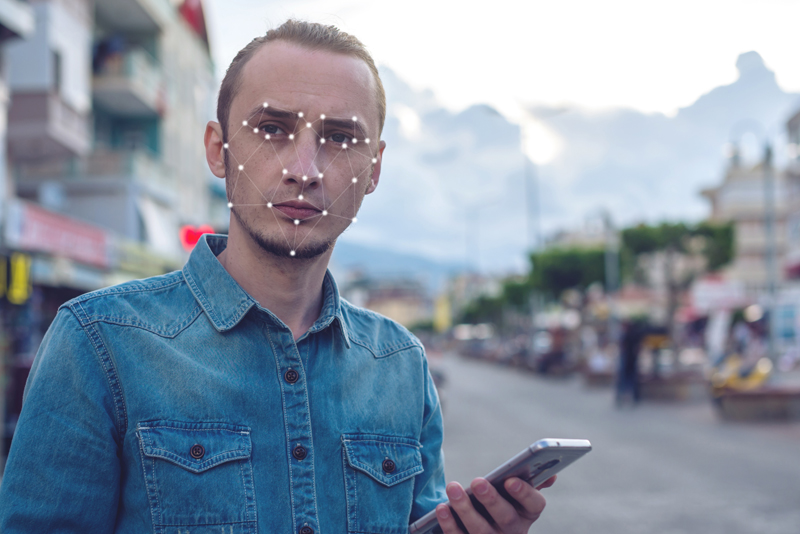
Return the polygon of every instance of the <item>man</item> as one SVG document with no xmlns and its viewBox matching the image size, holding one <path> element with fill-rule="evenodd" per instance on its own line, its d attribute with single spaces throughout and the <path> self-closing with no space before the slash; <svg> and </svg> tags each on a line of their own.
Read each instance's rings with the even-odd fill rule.
<svg viewBox="0 0 800 534">
<path fill-rule="evenodd" d="M 1 532 L 272 533 L 358 532 L 405 533 L 410 523 L 449 498 L 469 532 L 526 532 L 545 505 L 536 489 L 515 478 L 506 486 L 519 505 L 513 506 L 479 478 L 471 487 L 497 521 L 492 526 L 477 513 L 457 482 L 444 486 L 441 411 L 420 342 L 398 324 L 341 300 L 327 266 L 336 238 L 354 221 L 363 198 L 378 186 L 385 143 L 379 140 L 386 109 L 383 89 L 373 61 L 359 41 L 333 27 L 290 21 L 244 48 L 231 63 L 220 91 L 217 122 L 210 122 L 204 135 L 208 163 L 214 175 L 225 179 L 232 214 L 228 237 L 207 234 L 197 245 L 183 270 L 90 293 L 63 305 L 40 347 L 26 387 L 26 396 L 0 493 Z M 446 504 L 436 508 L 445 533 L 460 532 Z"/>
</svg>

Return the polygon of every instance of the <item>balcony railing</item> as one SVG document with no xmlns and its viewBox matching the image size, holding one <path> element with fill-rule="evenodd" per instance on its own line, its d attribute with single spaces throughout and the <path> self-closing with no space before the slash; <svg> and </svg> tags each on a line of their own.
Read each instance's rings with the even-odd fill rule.
<svg viewBox="0 0 800 534">
<path fill-rule="evenodd" d="M 10 156 L 17 160 L 59 157 L 86 154 L 90 148 L 91 134 L 88 116 L 73 109 L 56 94 L 50 93 L 13 93 L 8 116 L 8 139 Z"/>
<path fill-rule="evenodd" d="M 168 201 L 175 201 L 175 182 L 170 173 L 165 171 L 163 164 L 154 156 L 144 150 L 106 150 L 94 152 L 87 157 L 62 160 L 19 163 L 15 168 L 15 174 L 19 183 L 49 181 L 73 181 L 102 180 L 108 182 L 118 181 L 135 183 L 145 187 L 150 192 Z"/>
<path fill-rule="evenodd" d="M 102 59 L 93 81 L 93 93 L 95 102 L 105 109 L 113 113 L 132 116 L 144 116 L 159 115 L 164 112 L 165 103 L 163 85 L 163 77 L 158 62 L 143 49 L 133 49 L 121 54 L 112 54 Z"/>
</svg>

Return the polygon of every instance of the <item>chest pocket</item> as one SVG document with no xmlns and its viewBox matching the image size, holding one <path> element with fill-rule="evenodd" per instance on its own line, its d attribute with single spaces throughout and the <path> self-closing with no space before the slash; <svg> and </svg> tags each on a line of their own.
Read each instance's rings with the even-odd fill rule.
<svg viewBox="0 0 800 534">
<path fill-rule="evenodd" d="M 137 435 L 141 451 L 145 481 L 154 527 L 154 534 L 165 534 L 180 526 L 193 534 L 256 534 L 256 513 L 251 457 L 250 429 L 243 426 L 221 423 L 154 421 L 138 424 Z"/>
<path fill-rule="evenodd" d="M 342 439 L 347 503 L 348 531 L 352 533 L 385 534 L 407 534 L 413 499 L 414 477 L 423 471 L 420 443 L 416 439 L 372 434 L 343 434 Z"/>
</svg>

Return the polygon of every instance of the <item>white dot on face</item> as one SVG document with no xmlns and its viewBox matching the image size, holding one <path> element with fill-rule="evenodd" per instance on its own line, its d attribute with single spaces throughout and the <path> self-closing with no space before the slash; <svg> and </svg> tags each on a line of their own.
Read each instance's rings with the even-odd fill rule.
<svg viewBox="0 0 800 534">
<path fill-rule="evenodd" d="M 357 222 L 357 218 L 354 217 L 352 220 L 353 223 L 356 223 Z"/>
<path fill-rule="evenodd" d="M 295 256 L 296 252 L 293 250 L 291 251 L 290 252 L 290 256 Z"/>
<path fill-rule="evenodd" d="M 318 176 L 321 180 L 323 177 L 323 173 L 319 173 L 319 176 Z"/>
<path fill-rule="evenodd" d="M 230 202 L 226 205 L 230 208 L 234 207 L 232 206 L 234 205 Z"/>
<path fill-rule="evenodd" d="M 323 138 L 321 138 L 320 141 L 321 144 L 323 144 L 327 141 Z"/>
<path fill-rule="evenodd" d="M 303 175 L 302 178 L 303 181 L 307 181 L 308 177 L 305 175 Z"/>
<path fill-rule="evenodd" d="M 353 177 L 352 179 L 352 183 L 357 183 L 357 181 L 358 181 L 356 177 Z"/>
<path fill-rule="evenodd" d="M 295 225 L 299 225 L 300 223 L 301 222 L 297 219 L 295 219 L 294 222 Z"/>
<path fill-rule="evenodd" d="M 229 148 L 229 144 L 228 143 L 224 143 L 223 146 L 224 149 L 228 149 Z"/>
<path fill-rule="evenodd" d="M 304 113 L 303 112 L 299 112 L 298 115 L 301 119 L 304 115 Z"/>
<path fill-rule="evenodd" d="M 326 118 L 325 114 L 321 114 L 320 117 L 320 119 L 324 120 Z"/>
<path fill-rule="evenodd" d="M 347 149 L 347 145 L 346 143 L 342 143 L 344 144 L 342 145 L 343 149 Z"/>
<path fill-rule="evenodd" d="M 366 138 L 365 141 L 367 143 L 371 142 L 370 141 L 370 138 Z"/>
<path fill-rule="evenodd" d="M 377 158 L 372 158 L 372 162 L 373 164 L 377 163 Z"/>
<path fill-rule="evenodd" d="M 249 125 L 248 124 L 247 120 L 245 120 L 242 122 L 243 126 Z"/>
<path fill-rule="evenodd" d="M 309 122 L 307 122 L 306 125 L 307 128 L 311 128 L 312 126 L 313 125 Z"/>
<path fill-rule="evenodd" d="M 322 213 L 323 216 L 327 216 L 328 213 L 327 210 L 323 210 Z"/>
<path fill-rule="evenodd" d="M 256 128 L 254 128 L 253 131 L 254 133 L 258 133 L 258 129 Z"/>
<path fill-rule="evenodd" d="M 269 140 L 270 138 L 270 134 L 266 134 L 265 137 L 266 140 Z"/>
<path fill-rule="evenodd" d="M 263 105 L 264 108 L 267 108 L 268 107 L 268 103 L 266 102 L 264 102 Z"/>
<path fill-rule="evenodd" d="M 282 175 L 283 173 L 284 175 L 288 173 L 288 170 L 287 169 L 283 169 L 282 171 Z"/>
<path fill-rule="evenodd" d="M 270 202 L 268 202 L 267 205 L 268 208 L 272 208 L 273 206 L 274 205 Z"/>
<path fill-rule="evenodd" d="M 304 198 L 302 194 L 301 193 L 298 197 L 299 200 L 303 200 L 303 198 Z"/>
<path fill-rule="evenodd" d="M 238 168 L 240 171 L 244 169 L 244 166 L 243 165 L 239 165 Z"/>
<path fill-rule="evenodd" d="M 293 140 L 294 138 L 294 134 L 290 134 L 289 137 L 290 140 Z"/>
<path fill-rule="evenodd" d="M 357 121 L 358 120 L 356 116 L 353 116 L 352 119 L 353 121 Z"/>
<path fill-rule="evenodd" d="M 357 143 L 357 139 L 355 138 L 352 139 L 353 144 L 356 144 Z"/>
</svg>

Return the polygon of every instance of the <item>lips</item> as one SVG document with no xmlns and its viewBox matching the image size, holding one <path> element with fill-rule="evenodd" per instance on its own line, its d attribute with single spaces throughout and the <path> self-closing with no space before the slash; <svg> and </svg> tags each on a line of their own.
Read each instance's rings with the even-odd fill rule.
<svg viewBox="0 0 800 534">
<path fill-rule="evenodd" d="M 296 200 L 295 200 L 273 204 L 274 208 L 278 210 L 290 218 L 302 220 L 319 215 L 321 211 L 308 202 Z"/>
</svg>

